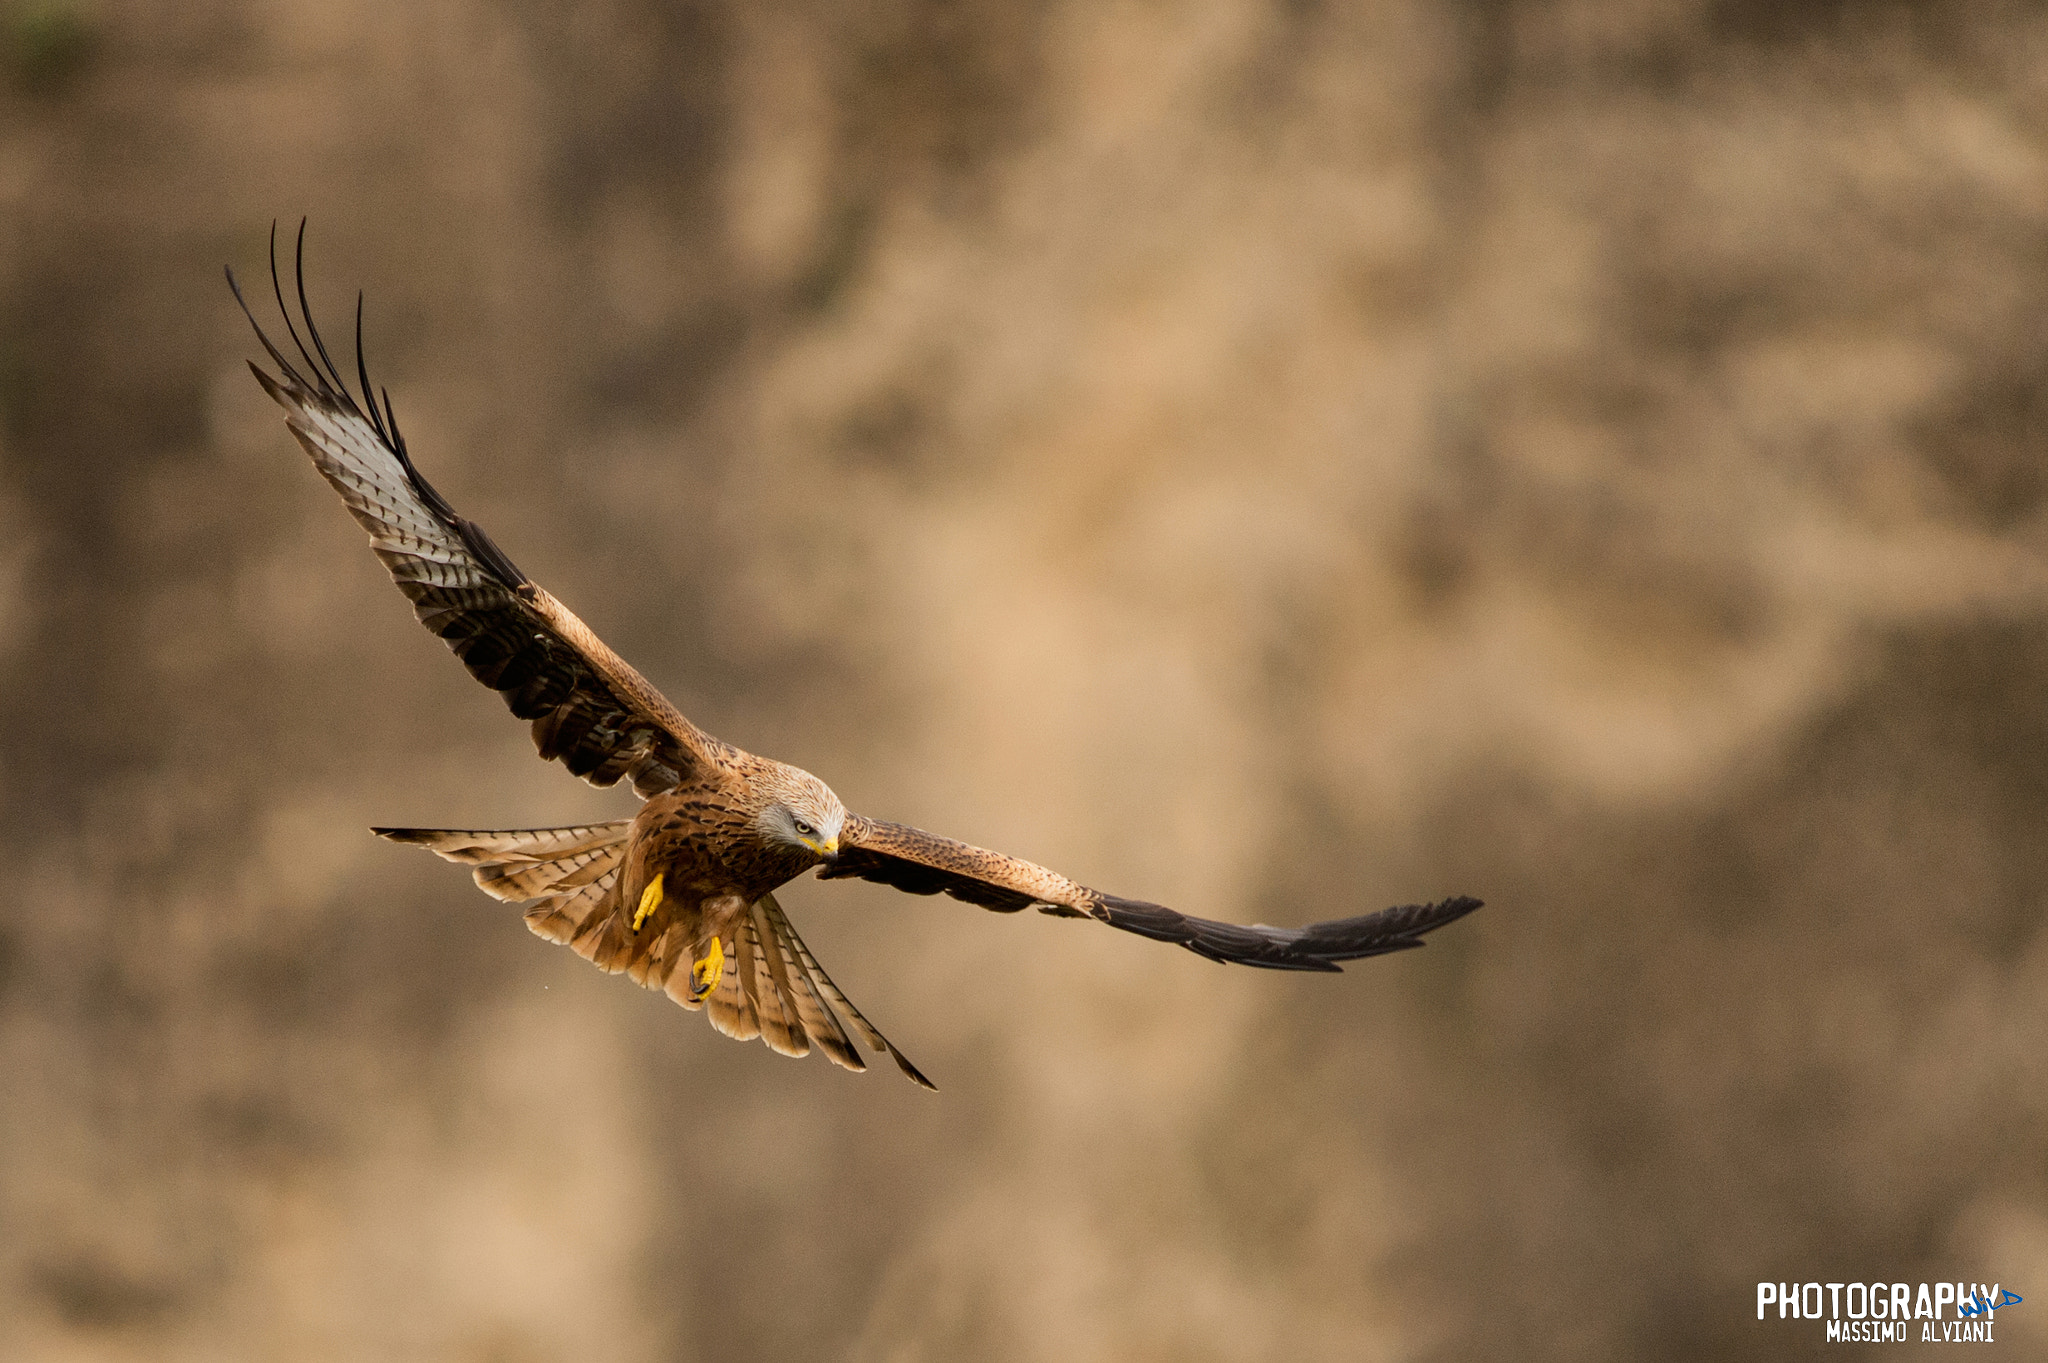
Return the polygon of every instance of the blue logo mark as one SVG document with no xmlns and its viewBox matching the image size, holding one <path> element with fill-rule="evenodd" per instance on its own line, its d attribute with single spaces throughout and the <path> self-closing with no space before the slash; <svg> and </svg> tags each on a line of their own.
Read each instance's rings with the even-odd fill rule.
<svg viewBox="0 0 2048 1363">
<path fill-rule="evenodd" d="M 2001 1288 L 1998 1300 L 1994 1302 L 1977 1293 L 1973 1293 L 1969 1303 L 1957 1305 L 1959 1317 L 1966 1319 L 1988 1313 L 1998 1307 L 2021 1303 L 2023 1298 L 2009 1290 Z"/>
</svg>

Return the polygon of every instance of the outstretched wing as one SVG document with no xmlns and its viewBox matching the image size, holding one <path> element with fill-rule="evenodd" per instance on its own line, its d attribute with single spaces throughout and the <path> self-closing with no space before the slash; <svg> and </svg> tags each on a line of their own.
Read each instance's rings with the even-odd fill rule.
<svg viewBox="0 0 2048 1363">
<path fill-rule="evenodd" d="M 697 729 L 640 674 L 611 651 L 580 619 L 520 572 L 480 527 L 460 517 L 414 467 L 385 392 L 381 411 L 362 360 L 360 295 L 357 310 L 357 370 L 363 398 L 360 406 L 332 361 L 311 319 L 303 288 L 303 223 L 299 234 L 297 300 L 308 336 L 301 340 L 278 281 L 273 230 L 271 271 L 275 296 L 304 368 L 290 361 L 255 322 L 230 269 L 227 281 L 280 374 L 250 366 L 265 391 L 286 410 L 288 427 L 370 537 L 371 544 L 422 623 L 446 642 L 477 679 L 500 692 L 516 717 L 529 720 L 540 755 L 601 787 L 627 777 L 642 796 L 670 788 L 724 745 Z"/>
<path fill-rule="evenodd" d="M 852 816 L 841 833 L 839 854 L 819 871 L 820 878 L 863 878 L 917 894 L 942 893 L 1001 913 L 1032 908 L 1059 916 L 1090 917 L 1117 928 L 1178 945 L 1214 961 L 1288 970 L 1337 971 L 1341 962 L 1422 946 L 1420 936 L 1482 907 L 1479 900 L 1460 896 L 1429 905 L 1410 905 L 1294 929 L 1238 925 L 1191 917 L 1159 905 L 1117 897 L 1078 884 L 1038 865 L 905 826 Z"/>
</svg>

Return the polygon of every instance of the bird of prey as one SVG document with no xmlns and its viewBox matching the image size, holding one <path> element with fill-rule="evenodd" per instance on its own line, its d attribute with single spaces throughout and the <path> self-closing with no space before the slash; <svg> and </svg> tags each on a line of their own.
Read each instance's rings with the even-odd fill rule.
<svg viewBox="0 0 2048 1363">
<path fill-rule="evenodd" d="M 296 257 L 299 330 L 279 283 L 273 230 L 271 269 L 274 295 L 298 359 L 288 358 L 252 315 L 230 268 L 227 279 L 277 372 L 249 365 L 265 392 L 285 410 L 287 426 L 357 521 L 418 618 L 530 727 L 540 755 L 601 788 L 626 780 L 644 801 L 634 818 L 563 828 L 504 830 L 377 828 L 374 833 L 472 867 L 476 885 L 500 901 L 531 902 L 524 919 L 533 932 L 708 1016 L 723 1034 L 801 1057 L 814 1045 L 847 1070 L 865 1069 L 856 1037 L 925 1088 L 935 1087 L 837 989 L 789 923 L 773 891 L 810 869 L 826 879 L 857 877 L 923 895 L 942 893 L 989 910 L 1083 917 L 1190 950 L 1213 961 L 1296 971 L 1337 971 L 1339 962 L 1420 946 L 1420 936 L 1481 906 L 1465 896 L 1294 928 L 1230 925 L 1090 889 L 1033 863 L 850 811 L 822 780 L 794 766 L 743 751 L 704 732 L 544 588 L 527 578 L 479 526 L 461 517 L 415 467 L 385 390 L 372 390 L 362 352 L 362 296 L 356 310 L 356 396 L 330 357 L 305 302 L 303 222 Z"/>
</svg>

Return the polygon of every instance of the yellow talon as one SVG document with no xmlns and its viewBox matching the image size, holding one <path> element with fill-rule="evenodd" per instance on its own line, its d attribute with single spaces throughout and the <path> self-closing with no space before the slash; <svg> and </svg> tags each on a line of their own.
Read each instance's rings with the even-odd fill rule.
<svg viewBox="0 0 2048 1363">
<path fill-rule="evenodd" d="M 721 939 L 713 936 L 705 958 L 696 962 L 693 967 L 692 977 L 694 986 L 691 997 L 693 1001 L 701 1000 L 709 995 L 718 985 L 722 977 L 724 966 L 724 953 Z"/>
<path fill-rule="evenodd" d="M 637 934 L 646 919 L 659 908 L 663 900 L 663 876 L 658 873 L 645 889 L 642 895 L 630 929 Z"/>
</svg>

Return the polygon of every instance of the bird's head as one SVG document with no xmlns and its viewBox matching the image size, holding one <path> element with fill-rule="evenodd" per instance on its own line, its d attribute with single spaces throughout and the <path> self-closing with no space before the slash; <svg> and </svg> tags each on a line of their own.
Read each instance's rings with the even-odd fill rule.
<svg viewBox="0 0 2048 1363">
<path fill-rule="evenodd" d="M 830 860 L 839 852 L 839 837 L 848 814 L 837 796 L 819 779 L 799 769 L 784 766 L 762 784 L 769 799 L 755 819 L 756 827 L 769 842 L 803 850 L 822 860 Z"/>
</svg>

